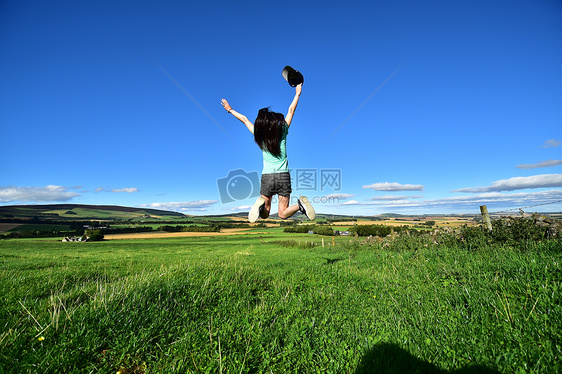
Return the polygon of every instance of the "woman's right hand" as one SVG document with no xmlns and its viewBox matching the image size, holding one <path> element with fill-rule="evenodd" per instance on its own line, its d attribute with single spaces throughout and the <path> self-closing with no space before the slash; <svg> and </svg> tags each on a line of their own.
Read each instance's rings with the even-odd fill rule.
<svg viewBox="0 0 562 374">
<path fill-rule="evenodd" d="M 229 112 L 233 109 L 232 108 L 226 99 L 222 99 L 221 102 L 222 106 Z"/>
</svg>

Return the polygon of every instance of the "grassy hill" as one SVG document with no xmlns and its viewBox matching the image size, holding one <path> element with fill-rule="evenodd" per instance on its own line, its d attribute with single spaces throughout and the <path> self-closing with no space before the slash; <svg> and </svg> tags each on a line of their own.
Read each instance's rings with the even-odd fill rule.
<svg viewBox="0 0 562 374">
<path fill-rule="evenodd" d="M 181 213 L 154 209 L 137 208 L 109 205 L 91 205 L 69 204 L 49 204 L 47 205 L 24 205 L 0 206 L 0 219 L 31 219 L 35 218 L 41 220 L 49 219 L 56 220 L 83 220 L 87 219 L 104 220 L 139 220 L 148 218 L 163 219 L 169 220 L 174 219 L 181 219 L 187 216 Z"/>
<path fill-rule="evenodd" d="M 112 240 L 84 243 L 65 243 L 55 240 L 45 241 L 9 240 L 0 242 L 2 267 L 0 274 L 0 318 L 5 326 L 0 337 L 0 373 L 44 372 L 53 373 L 198 373 L 438 373 L 442 374 L 497 373 L 561 373 L 562 297 L 560 292 L 562 253 L 559 240 L 517 241 L 490 243 L 483 232 L 463 238 L 435 241 L 432 236 L 403 236 L 384 243 L 335 238 L 335 246 L 322 247 L 322 238 L 315 235 L 286 233 L 276 227 L 264 234 L 262 228 L 239 235 L 216 237 L 189 237 L 143 240 Z"/>
</svg>

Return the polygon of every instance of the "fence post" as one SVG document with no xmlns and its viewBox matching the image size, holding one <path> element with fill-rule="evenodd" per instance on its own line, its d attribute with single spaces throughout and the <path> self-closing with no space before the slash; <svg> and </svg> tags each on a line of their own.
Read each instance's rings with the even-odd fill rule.
<svg viewBox="0 0 562 374">
<path fill-rule="evenodd" d="M 482 205 L 484 206 L 480 206 L 480 209 L 483 221 L 489 231 L 492 231 L 492 226 L 489 214 L 486 205 Z"/>
</svg>

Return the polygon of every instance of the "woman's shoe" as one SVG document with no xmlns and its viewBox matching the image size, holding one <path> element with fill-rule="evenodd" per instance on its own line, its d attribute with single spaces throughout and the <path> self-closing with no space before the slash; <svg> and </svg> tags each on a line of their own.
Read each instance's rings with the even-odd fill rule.
<svg viewBox="0 0 562 374">
<path fill-rule="evenodd" d="M 250 223 L 255 223 L 260 215 L 260 212 L 263 206 L 265 206 L 265 200 L 264 198 L 260 196 L 256 201 L 252 207 L 249 213 L 248 218 Z"/>
<path fill-rule="evenodd" d="M 314 209 L 308 200 L 306 196 L 302 196 L 298 198 L 299 211 L 302 213 L 306 215 L 309 220 L 314 220 L 315 218 L 315 211 Z"/>
</svg>

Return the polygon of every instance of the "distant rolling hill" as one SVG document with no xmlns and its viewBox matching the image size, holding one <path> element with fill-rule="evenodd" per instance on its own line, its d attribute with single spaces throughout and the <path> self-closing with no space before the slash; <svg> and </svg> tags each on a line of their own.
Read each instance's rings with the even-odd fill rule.
<svg viewBox="0 0 562 374">
<path fill-rule="evenodd" d="M 247 219 L 249 212 L 242 212 L 219 215 L 209 215 L 197 216 L 187 215 L 177 212 L 146 208 L 137 208 L 113 205 L 55 204 L 45 205 L 22 205 L 0 206 L 0 222 L 17 222 L 24 220 L 36 219 L 41 220 L 64 221 L 105 220 L 123 220 L 138 221 L 150 219 L 167 220 L 196 219 L 224 219 L 228 220 L 234 217 Z M 317 213 L 316 220 L 360 220 L 383 219 L 411 217 L 427 217 L 431 215 L 411 216 L 389 213 L 372 216 L 354 216 L 333 214 Z M 307 221 L 303 215 L 296 213 L 290 220 Z M 269 217 L 275 220 L 280 219 L 276 213 Z"/>
<path fill-rule="evenodd" d="M 35 218 L 39 219 L 74 220 L 93 219 L 106 220 L 104 219 L 130 220 L 147 218 L 170 219 L 179 219 L 188 217 L 181 213 L 154 209 L 126 207 L 111 205 L 92 205 L 70 204 L 49 204 L 47 205 L 22 205 L 0 206 L 0 219 L 30 219 Z"/>
</svg>

